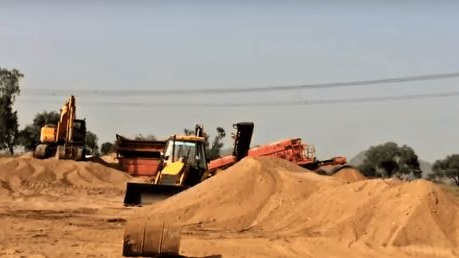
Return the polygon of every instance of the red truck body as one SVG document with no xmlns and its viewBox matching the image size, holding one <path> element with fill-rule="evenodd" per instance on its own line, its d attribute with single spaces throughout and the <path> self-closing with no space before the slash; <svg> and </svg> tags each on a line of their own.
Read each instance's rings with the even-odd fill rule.
<svg viewBox="0 0 459 258">
<path fill-rule="evenodd" d="M 116 144 L 117 156 L 121 169 L 133 176 L 145 176 L 152 177 L 157 174 L 162 165 L 161 155 L 166 145 L 166 141 L 135 140 L 131 140 L 118 135 Z"/>
</svg>

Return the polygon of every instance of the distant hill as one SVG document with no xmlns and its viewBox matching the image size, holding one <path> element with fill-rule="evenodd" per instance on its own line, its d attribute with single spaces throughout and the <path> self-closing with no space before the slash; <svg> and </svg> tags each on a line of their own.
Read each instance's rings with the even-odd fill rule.
<svg viewBox="0 0 459 258">
<path fill-rule="evenodd" d="M 422 169 L 422 177 L 425 178 L 426 178 L 428 174 L 432 173 L 432 164 L 426 161 L 420 160 L 419 159 L 420 167 L 421 171 Z M 350 159 L 348 163 L 353 166 L 358 166 L 364 162 L 366 151 L 362 151 L 354 157 Z"/>
</svg>

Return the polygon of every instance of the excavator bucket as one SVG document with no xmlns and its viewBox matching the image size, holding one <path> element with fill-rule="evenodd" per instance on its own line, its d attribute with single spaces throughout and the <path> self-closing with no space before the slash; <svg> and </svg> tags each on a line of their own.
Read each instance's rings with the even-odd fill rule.
<svg viewBox="0 0 459 258">
<path fill-rule="evenodd" d="M 124 206 L 138 206 L 156 203 L 187 189 L 187 186 L 166 185 L 162 185 L 147 183 L 140 183 L 128 182 L 127 184 L 124 201 Z"/>
</svg>

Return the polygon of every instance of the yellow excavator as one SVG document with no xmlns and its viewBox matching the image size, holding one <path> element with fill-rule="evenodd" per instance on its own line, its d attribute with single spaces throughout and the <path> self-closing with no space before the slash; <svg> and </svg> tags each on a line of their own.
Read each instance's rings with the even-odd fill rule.
<svg viewBox="0 0 459 258">
<path fill-rule="evenodd" d="M 54 156 L 59 159 L 70 159 L 79 161 L 84 160 L 86 149 L 85 145 L 86 129 L 86 120 L 76 119 L 76 109 L 75 98 L 72 94 L 65 102 L 60 111 L 60 119 L 57 125 L 49 124 L 46 125 L 41 128 L 40 139 L 40 144 L 35 148 L 34 157 L 42 159 L 49 158 Z"/>
</svg>

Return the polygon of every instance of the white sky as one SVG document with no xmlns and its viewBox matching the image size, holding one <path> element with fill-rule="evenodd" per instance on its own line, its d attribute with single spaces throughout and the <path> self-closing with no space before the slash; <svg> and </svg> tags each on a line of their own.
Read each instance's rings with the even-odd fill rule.
<svg viewBox="0 0 459 258">
<path fill-rule="evenodd" d="M 422 159 L 431 161 L 459 151 L 458 97 L 366 103 L 324 105 L 241 107 L 191 107 L 112 105 L 107 103 L 173 103 L 177 102 L 210 103 L 330 99 L 444 92 L 459 90 L 458 79 L 403 83 L 380 86 L 365 86 L 281 92 L 216 95 L 145 96 L 135 97 L 82 94 L 81 90 L 143 90 L 257 87 L 364 80 L 459 71 L 459 3 L 451 1 L 197 1 L 22 1 L 0 1 L 0 66 L 18 69 L 26 75 L 21 85 L 23 93 L 16 102 L 21 128 L 31 121 L 36 113 L 45 110 L 58 110 L 66 97 L 42 93 L 31 93 L 33 89 L 65 89 L 77 96 L 77 115 L 87 119 L 89 129 L 99 136 L 101 142 L 114 141 L 116 132 L 128 136 L 140 133 L 164 137 L 200 122 L 213 133 L 216 126 L 222 126 L 229 132 L 234 121 L 255 121 L 254 145 L 279 139 L 299 137 L 315 145 L 320 159 L 342 154 L 350 158 L 370 146 L 389 141 L 412 146 Z"/>
</svg>

